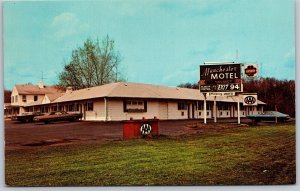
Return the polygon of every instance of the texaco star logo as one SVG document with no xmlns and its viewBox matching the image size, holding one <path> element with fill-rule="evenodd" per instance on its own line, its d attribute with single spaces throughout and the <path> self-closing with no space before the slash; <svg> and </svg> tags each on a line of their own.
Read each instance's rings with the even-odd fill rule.
<svg viewBox="0 0 300 191">
<path fill-rule="evenodd" d="M 151 133 L 151 129 L 152 129 L 150 124 L 143 124 L 142 126 L 141 124 L 140 131 L 142 135 L 147 135 Z"/>
</svg>

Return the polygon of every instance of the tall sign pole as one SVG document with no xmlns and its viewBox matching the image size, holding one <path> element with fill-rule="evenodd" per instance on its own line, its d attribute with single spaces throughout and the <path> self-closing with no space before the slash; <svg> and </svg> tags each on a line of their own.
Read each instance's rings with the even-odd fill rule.
<svg viewBox="0 0 300 191">
<path fill-rule="evenodd" d="M 217 121 L 217 117 L 216 114 L 217 116 L 216 105 L 216 96 L 214 96 L 214 104 L 213 108 L 214 118 L 214 123 L 218 122 Z"/>
<path fill-rule="evenodd" d="M 207 124 L 207 115 L 206 102 L 206 93 L 203 93 L 204 97 L 204 124 Z"/>
<path fill-rule="evenodd" d="M 240 124 L 240 96 L 238 93 L 237 99 L 238 97 L 237 101 L 238 99 L 237 103 L 237 107 L 238 117 L 238 124 Z"/>
</svg>

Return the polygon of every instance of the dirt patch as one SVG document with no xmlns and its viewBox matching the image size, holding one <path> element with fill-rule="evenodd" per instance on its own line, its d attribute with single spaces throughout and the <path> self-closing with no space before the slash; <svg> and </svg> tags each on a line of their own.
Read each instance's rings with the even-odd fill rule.
<svg viewBox="0 0 300 191">
<path fill-rule="evenodd" d="M 25 146 L 35 147 L 38 146 L 46 146 L 51 145 L 62 144 L 66 144 L 76 141 L 80 141 L 80 139 L 53 139 L 51 140 L 45 140 L 30 142 L 22 144 L 20 145 Z"/>
<path fill-rule="evenodd" d="M 198 123 L 194 123 L 192 124 L 187 124 L 186 127 L 193 129 L 222 129 L 234 128 L 241 127 L 249 127 L 249 125 L 248 124 L 244 124 L 228 123 L 216 123 L 208 124 Z"/>
</svg>

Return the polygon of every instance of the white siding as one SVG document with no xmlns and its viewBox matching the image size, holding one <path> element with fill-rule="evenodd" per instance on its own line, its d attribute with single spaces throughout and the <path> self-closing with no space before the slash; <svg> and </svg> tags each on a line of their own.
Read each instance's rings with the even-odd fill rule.
<svg viewBox="0 0 300 191">
<path fill-rule="evenodd" d="M 50 98 L 49 100 L 48 96 L 44 96 L 43 101 L 42 99 L 42 104 L 46 104 L 50 103 Z"/>
<path fill-rule="evenodd" d="M 159 119 L 168 119 L 168 102 L 159 102 Z"/>
<path fill-rule="evenodd" d="M 86 111 L 86 120 L 97 120 L 104 121 L 105 119 L 105 112 L 104 101 L 100 101 L 101 100 L 97 101 L 94 101 L 93 104 L 93 111 Z"/>
<path fill-rule="evenodd" d="M 199 117 L 197 118 L 204 118 L 204 110 L 198 110 L 198 115 Z M 207 110 L 206 113 L 207 111 L 207 118 L 211 118 L 212 117 L 212 113 L 211 110 Z"/>
<path fill-rule="evenodd" d="M 246 111 L 244 110 L 240 110 L 240 117 L 246 117 Z M 238 113 L 236 109 L 235 112 L 235 117 L 239 116 L 237 115 Z"/>
<path fill-rule="evenodd" d="M 168 105 L 168 119 L 187 119 L 188 117 L 188 111 L 186 110 L 178 110 L 178 102 L 169 102 Z M 182 114 L 183 112 L 183 116 Z"/>
<path fill-rule="evenodd" d="M 124 112 L 123 105 L 123 101 L 112 100 L 108 100 L 107 104 L 108 108 L 108 120 L 116 121 L 119 120 L 129 120 L 130 118 L 137 119 L 141 119 L 144 117 L 148 119 L 150 119 L 156 117 L 158 118 L 159 112 L 159 102 L 157 101 L 147 101 L 147 112 Z"/>
<path fill-rule="evenodd" d="M 12 105 L 20 105 L 20 104 L 22 100 L 20 100 L 20 97 L 18 92 L 16 88 L 14 87 L 12 91 L 11 97 L 14 97 L 13 101 L 14 100 L 15 101 L 10 104 Z M 15 97 L 17 96 L 18 96 L 18 98 L 17 103 Z"/>
<path fill-rule="evenodd" d="M 230 110 L 218 110 L 217 113 L 217 118 L 229 118 L 230 116 Z"/>
</svg>

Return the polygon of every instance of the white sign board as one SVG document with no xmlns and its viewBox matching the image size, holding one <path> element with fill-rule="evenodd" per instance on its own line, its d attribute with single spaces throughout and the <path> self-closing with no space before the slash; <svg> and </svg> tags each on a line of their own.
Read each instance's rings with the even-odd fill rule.
<svg viewBox="0 0 300 191">
<path fill-rule="evenodd" d="M 243 102 L 243 106 L 256 106 L 257 104 L 257 95 L 255 94 L 243 94 L 242 96 Z"/>
<path fill-rule="evenodd" d="M 244 67 L 244 73 L 246 78 L 254 78 L 258 77 L 258 65 L 256 64 L 245 64 Z"/>
<path fill-rule="evenodd" d="M 234 96 L 235 94 L 235 92 L 212 92 L 208 93 L 208 96 Z"/>
</svg>

